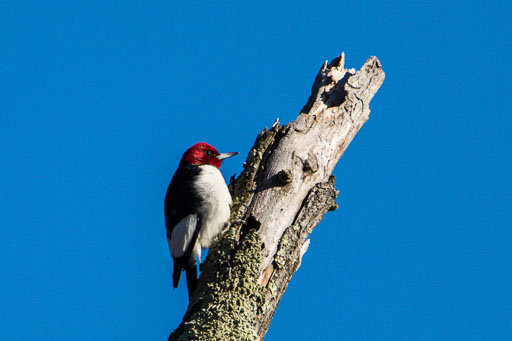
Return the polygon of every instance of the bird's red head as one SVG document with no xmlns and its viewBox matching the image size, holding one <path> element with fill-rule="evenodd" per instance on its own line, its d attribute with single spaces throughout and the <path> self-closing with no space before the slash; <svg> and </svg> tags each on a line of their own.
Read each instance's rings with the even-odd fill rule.
<svg viewBox="0 0 512 341">
<path fill-rule="evenodd" d="M 181 161 L 188 164 L 201 165 L 212 165 L 219 169 L 223 160 L 238 154 L 237 152 L 233 153 L 219 153 L 215 147 L 203 142 L 201 142 L 196 144 L 191 147 L 184 153 Z"/>
</svg>

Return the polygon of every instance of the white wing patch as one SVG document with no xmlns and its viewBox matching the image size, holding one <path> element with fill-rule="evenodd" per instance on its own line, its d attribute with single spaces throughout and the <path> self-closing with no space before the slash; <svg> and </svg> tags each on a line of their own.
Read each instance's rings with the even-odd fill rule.
<svg viewBox="0 0 512 341">
<path fill-rule="evenodd" d="M 182 219 L 173 229 L 170 241 L 168 238 L 168 243 L 170 252 L 172 257 L 175 258 L 181 257 L 185 252 L 189 245 L 193 236 L 198 220 L 197 214 L 191 214 Z"/>
</svg>

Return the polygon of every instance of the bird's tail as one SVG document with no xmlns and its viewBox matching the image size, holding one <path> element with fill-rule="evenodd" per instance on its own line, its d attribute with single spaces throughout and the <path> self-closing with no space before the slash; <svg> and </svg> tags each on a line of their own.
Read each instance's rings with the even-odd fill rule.
<svg viewBox="0 0 512 341">
<path fill-rule="evenodd" d="M 183 267 L 183 264 L 177 259 L 174 260 L 173 279 L 173 287 L 177 289 L 178 285 Z"/>
<path fill-rule="evenodd" d="M 194 265 L 193 267 L 189 267 L 185 269 L 186 273 L 187 285 L 189 297 L 189 300 L 197 286 L 198 279 L 197 278 L 197 267 L 194 261 Z"/>
<path fill-rule="evenodd" d="M 195 259 L 195 253 L 190 256 L 193 257 L 193 262 L 191 259 L 185 266 L 179 259 L 175 259 L 174 263 L 173 278 L 173 288 L 177 288 L 180 278 L 182 270 L 185 270 L 186 274 L 187 285 L 189 297 L 190 298 L 194 290 L 196 289 L 198 280 L 197 277 L 197 265 Z"/>
</svg>

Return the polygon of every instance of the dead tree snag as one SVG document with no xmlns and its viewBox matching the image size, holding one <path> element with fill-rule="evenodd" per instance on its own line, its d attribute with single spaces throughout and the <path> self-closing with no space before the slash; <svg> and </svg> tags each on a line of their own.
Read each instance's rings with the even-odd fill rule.
<svg viewBox="0 0 512 341">
<path fill-rule="evenodd" d="M 198 287 L 192 297 L 182 323 L 170 336 L 168 340 L 259 340 L 264 338 L 280 300 L 309 245 L 308 237 L 326 213 L 337 208 L 335 182 L 331 172 L 356 134 L 369 117 L 369 103 L 383 82 L 384 74 L 379 61 L 376 57 L 369 58 L 359 71 L 344 68 L 345 59 L 343 55 L 322 66 L 313 84 L 311 96 L 295 121 L 281 127 L 277 120 L 271 128 L 260 133 L 248 155 L 242 173 L 236 178 L 231 179 L 230 188 L 233 198 L 232 212 L 230 222 L 224 233 L 212 247 L 201 269 Z"/>
</svg>

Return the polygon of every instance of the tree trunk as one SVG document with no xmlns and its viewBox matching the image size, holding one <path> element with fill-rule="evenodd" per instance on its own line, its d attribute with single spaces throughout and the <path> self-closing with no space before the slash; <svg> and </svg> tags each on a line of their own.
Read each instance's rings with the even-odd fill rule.
<svg viewBox="0 0 512 341">
<path fill-rule="evenodd" d="M 259 135 L 245 162 L 243 171 L 237 179 L 232 178 L 230 185 L 233 201 L 230 223 L 218 240 L 211 247 L 207 257 L 201 266 L 201 274 L 197 288 L 192 296 L 181 325 L 169 336 L 169 340 L 260 340 L 264 338 L 280 300 L 309 245 L 309 235 L 327 212 L 337 209 L 335 183 L 332 172 L 336 164 L 355 135 L 369 117 L 369 103 L 383 82 L 385 76 L 377 57 L 371 57 L 358 72 L 344 68 L 344 54 L 329 63 L 325 62 L 315 80 L 310 98 L 295 121 L 283 126 L 276 121 L 270 130 L 265 129 Z"/>
</svg>

